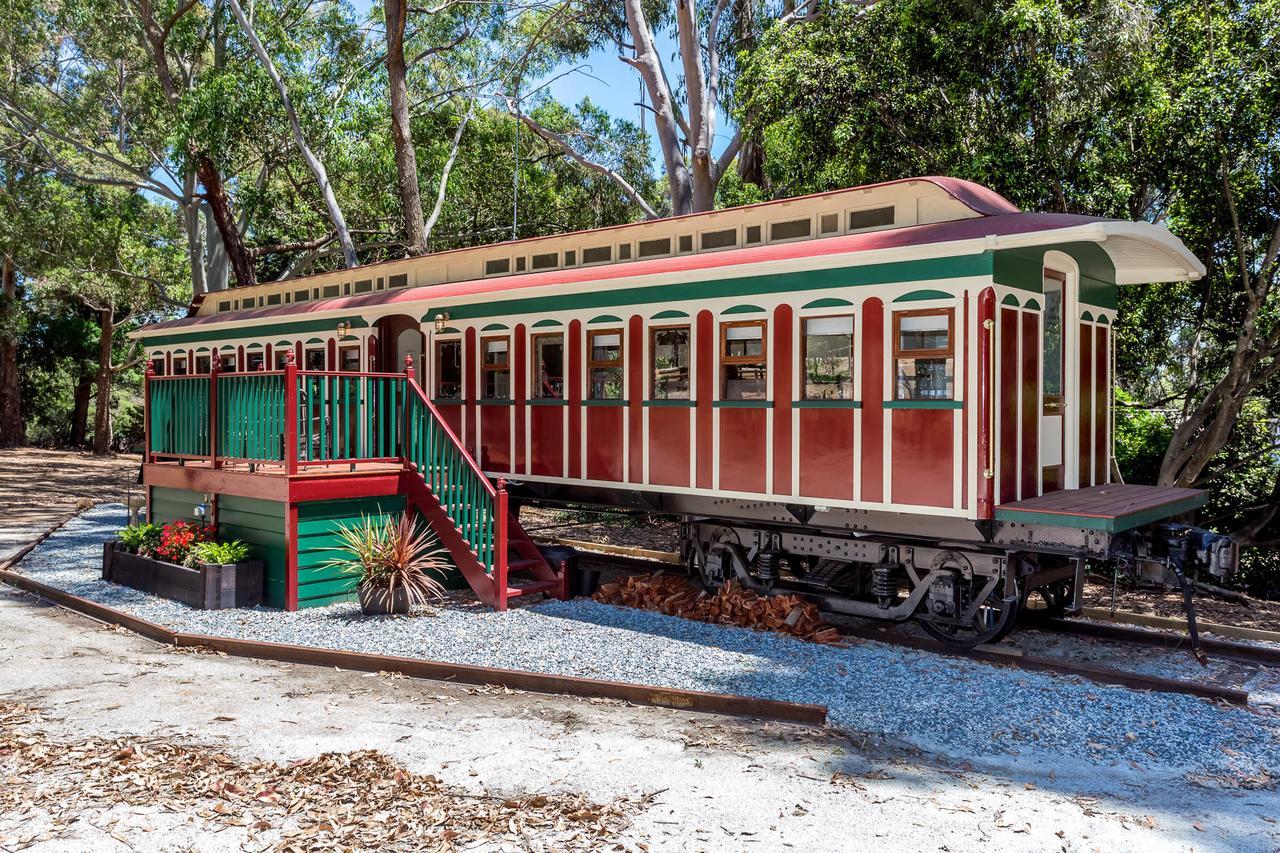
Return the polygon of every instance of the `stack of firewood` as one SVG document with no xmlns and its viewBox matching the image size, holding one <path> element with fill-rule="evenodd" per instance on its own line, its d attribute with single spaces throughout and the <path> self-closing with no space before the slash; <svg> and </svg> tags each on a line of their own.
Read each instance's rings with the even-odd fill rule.
<svg viewBox="0 0 1280 853">
<path fill-rule="evenodd" d="M 640 575 L 628 576 L 619 582 L 602 585 L 594 597 L 596 601 L 658 612 L 699 621 L 780 632 L 817 643 L 834 643 L 842 641 L 839 632 L 825 622 L 814 604 L 793 595 L 761 596 L 732 580 L 712 596 L 680 576 L 657 573 L 648 576 Z"/>
</svg>

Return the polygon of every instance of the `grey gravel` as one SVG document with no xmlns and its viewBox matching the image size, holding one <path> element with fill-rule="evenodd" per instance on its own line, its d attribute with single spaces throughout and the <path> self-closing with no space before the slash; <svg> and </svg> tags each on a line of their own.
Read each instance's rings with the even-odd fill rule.
<svg viewBox="0 0 1280 853">
<path fill-rule="evenodd" d="M 1208 783 L 1280 775 L 1280 720 L 1184 695 L 1142 692 L 1061 677 L 996 667 L 870 642 L 846 648 L 816 645 L 773 634 L 707 624 L 583 600 L 548 602 L 499 614 L 473 604 L 450 602 L 414 617 L 362 617 L 356 604 L 340 604 L 290 613 L 268 609 L 201 611 L 100 580 L 101 547 L 126 521 L 121 505 L 101 505 L 77 517 L 30 554 L 18 568 L 51 585 L 181 631 L 412 657 L 824 704 L 832 725 L 953 757 L 992 765 L 1086 775 L 1100 765 L 1133 774 L 1135 783 L 1150 782 L 1155 775 L 1186 774 Z"/>
</svg>

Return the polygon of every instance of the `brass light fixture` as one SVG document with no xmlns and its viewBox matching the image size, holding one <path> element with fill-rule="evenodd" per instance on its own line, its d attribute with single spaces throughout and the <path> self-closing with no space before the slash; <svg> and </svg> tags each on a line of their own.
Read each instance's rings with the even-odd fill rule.
<svg viewBox="0 0 1280 853">
<path fill-rule="evenodd" d="M 342 321 L 338 323 L 336 331 L 339 338 L 347 337 L 351 331 L 351 323 L 348 321 Z"/>
<path fill-rule="evenodd" d="M 437 334 L 441 333 L 445 330 L 445 325 L 449 319 L 447 312 L 443 313 L 438 313 L 433 317 L 434 325 L 434 329 Z"/>
</svg>

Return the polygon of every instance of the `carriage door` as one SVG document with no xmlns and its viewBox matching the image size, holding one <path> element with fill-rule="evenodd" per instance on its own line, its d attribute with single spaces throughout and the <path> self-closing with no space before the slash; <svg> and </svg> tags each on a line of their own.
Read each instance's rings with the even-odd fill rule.
<svg viewBox="0 0 1280 853">
<path fill-rule="evenodd" d="M 1074 375 L 1064 368 L 1074 363 L 1070 356 L 1071 338 L 1066 319 L 1075 314 L 1075 282 L 1056 270 L 1046 269 L 1044 273 L 1044 309 L 1041 345 L 1044 374 L 1041 412 L 1041 492 L 1054 492 L 1058 489 L 1075 487 L 1075 448 L 1072 440 L 1067 409 L 1075 388 Z"/>
</svg>

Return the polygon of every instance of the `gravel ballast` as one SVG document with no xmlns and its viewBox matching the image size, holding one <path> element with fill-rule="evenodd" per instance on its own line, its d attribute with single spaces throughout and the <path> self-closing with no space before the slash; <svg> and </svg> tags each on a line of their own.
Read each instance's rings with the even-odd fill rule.
<svg viewBox="0 0 1280 853">
<path fill-rule="evenodd" d="M 1191 774 L 1194 778 L 1252 785 L 1280 775 L 1280 720 L 1178 694 L 1150 693 L 988 665 L 870 642 L 844 648 L 818 645 L 768 633 L 701 623 L 579 599 L 525 606 L 500 614 L 477 605 L 447 602 L 422 616 L 365 618 L 353 602 L 291 613 L 268 609 L 201 611 L 100 580 L 102 544 L 127 522 L 123 506 L 103 504 L 75 518 L 26 557 L 17 569 L 45 583 L 183 632 L 313 646 L 821 704 L 828 707 L 831 725 L 961 759 L 1060 774 L 1108 765 L 1148 782 L 1153 774 Z"/>
</svg>

